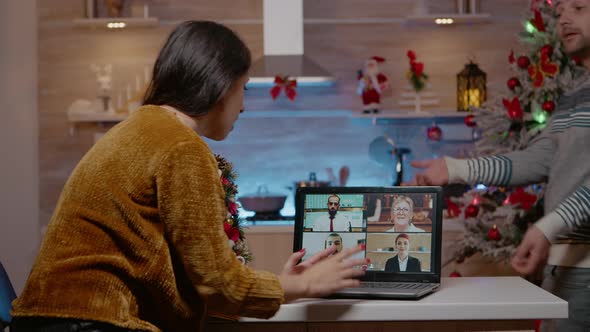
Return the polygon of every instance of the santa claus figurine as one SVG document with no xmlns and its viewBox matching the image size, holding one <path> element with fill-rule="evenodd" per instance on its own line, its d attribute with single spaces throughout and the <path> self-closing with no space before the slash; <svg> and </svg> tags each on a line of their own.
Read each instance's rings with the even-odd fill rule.
<svg viewBox="0 0 590 332">
<path fill-rule="evenodd" d="M 375 113 L 379 113 L 380 103 L 380 94 L 389 87 L 389 78 L 379 71 L 379 63 L 383 63 L 385 59 L 377 56 L 373 56 L 365 62 L 363 70 L 358 70 L 358 77 L 359 83 L 357 93 L 362 96 L 363 106 L 363 114 Z"/>
</svg>

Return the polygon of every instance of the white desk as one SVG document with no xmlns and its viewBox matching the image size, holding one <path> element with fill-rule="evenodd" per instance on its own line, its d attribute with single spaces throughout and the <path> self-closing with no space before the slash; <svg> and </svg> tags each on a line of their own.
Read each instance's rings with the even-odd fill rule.
<svg viewBox="0 0 590 332">
<path fill-rule="evenodd" d="M 443 278 L 440 290 L 417 301 L 361 300 L 343 300 L 303 299 L 290 304 L 283 305 L 274 317 L 268 320 L 241 318 L 241 323 L 232 325 L 240 326 L 239 331 L 246 330 L 266 331 L 279 328 L 283 331 L 299 331 L 336 330 L 340 331 L 385 330 L 407 328 L 411 331 L 434 330 L 438 332 L 451 331 L 532 330 L 534 319 L 562 319 L 568 317 L 568 303 L 519 277 L 474 277 L 472 278 Z M 229 323 L 223 328 L 228 331 L 232 329 Z"/>
</svg>

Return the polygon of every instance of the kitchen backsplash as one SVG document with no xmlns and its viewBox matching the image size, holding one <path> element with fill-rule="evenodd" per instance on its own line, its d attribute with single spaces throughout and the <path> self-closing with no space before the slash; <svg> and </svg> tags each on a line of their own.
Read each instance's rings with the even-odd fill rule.
<svg viewBox="0 0 590 332">
<path fill-rule="evenodd" d="M 360 119 L 349 116 L 271 117 L 246 116 L 237 122 L 234 129 L 228 138 L 223 142 L 207 141 L 214 152 L 222 155 L 232 162 L 238 174 L 237 184 L 242 195 L 255 193 L 259 185 L 266 185 L 270 192 L 289 195 L 281 215 L 294 215 L 293 185 L 296 181 L 307 180 L 310 172 L 315 172 L 318 180 L 329 180 L 326 168 L 332 168 L 337 178 L 339 168 L 347 165 L 350 169 L 350 176 L 346 186 L 385 186 L 392 185 L 394 171 L 388 146 L 384 144 L 376 144 L 384 141 L 383 136 L 391 137 L 397 146 L 410 148 L 412 152 L 404 158 L 404 181 L 410 180 L 414 172 L 409 164 L 411 160 L 437 157 L 443 155 L 459 156 L 467 154 L 472 150 L 471 129 L 464 126 L 462 118 L 455 118 L 438 124 L 443 131 L 443 137 L 453 138 L 436 142 L 428 141 L 425 130 L 432 125 L 432 120 L 425 119 L 403 120 L 390 120 L 391 123 L 373 125 L 371 119 Z M 242 211 L 245 216 L 252 215 L 247 211 Z M 379 150 L 384 154 L 381 158 Z"/>
</svg>

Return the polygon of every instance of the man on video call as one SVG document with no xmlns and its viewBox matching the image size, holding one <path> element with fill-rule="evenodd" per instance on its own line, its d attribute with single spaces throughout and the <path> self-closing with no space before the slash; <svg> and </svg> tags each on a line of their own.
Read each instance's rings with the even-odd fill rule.
<svg viewBox="0 0 590 332">
<path fill-rule="evenodd" d="M 317 217 L 312 228 L 314 232 L 315 231 L 345 232 L 351 231 L 351 222 L 349 218 L 343 215 L 338 213 L 340 205 L 340 196 L 333 194 L 328 197 L 327 207 L 328 207 L 328 215 L 322 215 Z"/>
</svg>

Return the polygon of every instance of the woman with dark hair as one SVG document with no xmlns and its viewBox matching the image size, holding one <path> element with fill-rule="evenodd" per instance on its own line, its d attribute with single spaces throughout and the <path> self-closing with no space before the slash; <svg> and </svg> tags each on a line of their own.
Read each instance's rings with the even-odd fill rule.
<svg viewBox="0 0 590 332">
<path fill-rule="evenodd" d="M 411 256 L 409 256 L 410 246 L 410 239 L 408 235 L 404 233 L 400 233 L 395 239 L 395 248 L 397 252 L 397 255 L 391 258 L 386 261 L 385 272 L 421 272 L 421 263 L 419 259 Z"/>
<path fill-rule="evenodd" d="M 216 140 L 225 139 L 243 109 L 243 91 L 250 65 L 250 53 L 242 41 L 229 29 L 216 23 L 191 21 L 179 25 L 172 33 L 163 47 L 154 66 L 153 77 L 142 107 L 127 119 L 114 127 L 90 149 L 74 170 L 64 188 L 28 280 L 22 293 L 13 304 L 13 331 L 201 331 L 206 310 L 214 309 L 225 314 L 266 318 L 272 316 L 282 303 L 302 297 L 324 296 L 342 288 L 356 286 L 363 272 L 354 266 L 366 264 L 365 259 L 348 259 L 362 248 L 347 249 L 333 256 L 334 246 L 297 265 L 305 251 L 293 253 L 280 275 L 251 269 L 239 262 L 229 246 L 222 226 L 227 214 L 216 160 L 201 136 Z"/>
</svg>

